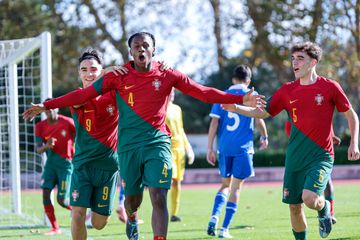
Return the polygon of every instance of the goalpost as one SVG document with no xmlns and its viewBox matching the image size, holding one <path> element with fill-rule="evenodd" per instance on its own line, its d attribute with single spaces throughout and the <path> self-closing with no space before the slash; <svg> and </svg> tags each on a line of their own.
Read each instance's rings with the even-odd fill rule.
<svg viewBox="0 0 360 240">
<path fill-rule="evenodd" d="M 30 227 L 40 225 L 44 225 L 44 215 L 42 207 L 42 196 L 39 191 L 41 179 L 42 165 L 43 157 L 35 152 L 36 144 L 34 132 L 35 122 L 26 122 L 22 119 L 21 114 L 26 109 L 30 107 L 30 103 L 38 103 L 52 96 L 51 53 L 51 38 L 50 33 L 45 32 L 37 37 L 33 38 L 0 41 L 0 154 L 0 228 L 19 227 Z"/>
</svg>

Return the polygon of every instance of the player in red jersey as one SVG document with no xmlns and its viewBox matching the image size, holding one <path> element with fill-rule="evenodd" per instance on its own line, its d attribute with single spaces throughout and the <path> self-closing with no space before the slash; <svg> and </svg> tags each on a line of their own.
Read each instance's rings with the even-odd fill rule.
<svg viewBox="0 0 360 240">
<path fill-rule="evenodd" d="M 69 203 L 70 184 L 73 167 L 71 161 L 74 154 L 74 145 L 75 129 L 72 119 L 62 115 L 59 115 L 57 109 L 47 110 L 46 113 L 47 118 L 43 120 L 35 125 L 35 131 L 37 146 L 36 151 L 40 154 L 46 152 L 47 158 L 43 171 L 41 187 L 43 192 L 43 201 L 44 209 L 52 227 L 50 231 L 45 235 L 51 235 L 60 234 L 61 232 L 55 216 L 54 207 L 51 201 L 50 195 L 56 184 L 58 189 L 57 194 L 57 201 L 59 205 L 66 209 L 71 210 Z"/>
<path fill-rule="evenodd" d="M 105 227 L 111 214 L 113 208 L 117 186 L 118 174 L 118 157 L 116 152 L 117 144 L 117 137 L 118 113 L 114 90 L 110 92 L 89 100 L 83 104 L 70 107 L 76 128 L 76 134 L 75 155 L 73 159 L 74 171 L 72 176 L 71 193 L 71 204 L 73 207 L 71 229 L 72 227 L 72 238 L 78 240 L 84 240 L 88 237 L 85 223 L 87 207 L 91 209 L 91 226 L 99 230 Z M 104 70 L 102 66 L 103 63 L 102 54 L 94 48 L 87 48 L 82 54 L 79 59 L 79 76 L 82 82 L 83 87 L 87 87 L 93 84 L 96 79 L 102 74 Z"/>
<path fill-rule="evenodd" d="M 325 200 L 328 200 L 330 204 L 330 210 L 332 221 L 333 225 L 334 224 L 338 221 L 337 220 L 335 216 L 334 205 L 334 188 L 331 176 L 330 175 L 328 182 L 324 191 L 324 194 Z M 285 127 L 284 129 L 287 136 L 290 137 L 291 127 L 291 123 L 288 119 L 285 123 Z M 341 143 L 341 139 L 335 135 L 333 134 L 333 142 L 334 146 L 339 146 Z"/>
<path fill-rule="evenodd" d="M 359 120 L 349 101 L 339 84 L 316 73 L 316 66 L 321 57 L 321 48 L 313 43 L 308 42 L 295 45 L 291 48 L 292 58 L 292 65 L 296 80 L 285 84 L 272 95 L 267 104 L 266 111 L 262 110 L 235 105 L 223 105 L 226 110 L 233 111 L 252 117 L 265 118 L 270 116 L 274 117 L 283 110 L 287 111 L 292 127 L 286 154 L 283 193 L 283 202 L 289 204 L 292 228 L 295 239 L 300 240 L 308 239 L 306 235 L 307 224 L 304 209 L 304 203 L 308 208 L 318 211 L 320 237 L 325 238 L 331 233 L 332 225 L 329 202 L 323 198 L 323 193 L 333 167 L 334 157 L 332 131 L 332 120 L 335 107 L 339 112 L 343 112 L 348 122 L 351 138 L 348 153 L 348 160 L 358 160 L 360 155 L 358 146 L 359 128 Z"/>
<path fill-rule="evenodd" d="M 116 99 L 120 114 L 118 136 L 118 151 L 120 162 L 120 170 L 123 181 L 126 198 L 125 205 L 128 216 L 126 231 L 129 239 L 139 239 L 139 235 L 137 219 L 137 211 L 142 202 L 144 186 L 148 186 L 151 201 L 153 206 L 152 219 L 152 226 L 155 239 L 166 239 L 168 226 L 167 192 L 170 187 L 171 181 L 172 163 L 170 147 L 170 133 L 165 123 L 168 98 L 173 87 L 177 88 L 184 93 L 206 102 L 213 103 L 242 103 L 252 106 L 262 103 L 262 96 L 252 95 L 253 89 L 245 95 L 233 95 L 198 84 L 185 75 L 175 70 L 161 71 L 158 63 L 152 60 L 155 49 L 155 39 L 152 34 L 145 32 L 133 34 L 128 41 L 130 53 L 135 59 L 124 66 L 130 71 L 124 76 L 117 76 L 111 73 L 107 74 L 88 88 L 76 90 L 53 101 L 49 101 L 42 104 L 35 104 L 22 115 L 26 119 L 32 119 L 36 114 L 54 106 L 63 107 L 81 103 L 112 90 L 116 90 Z"/>
</svg>

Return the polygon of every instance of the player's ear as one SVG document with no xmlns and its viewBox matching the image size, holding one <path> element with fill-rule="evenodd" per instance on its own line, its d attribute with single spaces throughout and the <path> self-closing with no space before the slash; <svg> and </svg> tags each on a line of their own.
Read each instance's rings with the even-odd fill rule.
<svg viewBox="0 0 360 240">
<path fill-rule="evenodd" d="M 314 67 L 318 62 L 316 59 L 312 59 L 311 62 Z"/>
<path fill-rule="evenodd" d="M 153 58 L 155 55 L 155 50 L 156 50 L 154 46 L 152 56 Z"/>
</svg>

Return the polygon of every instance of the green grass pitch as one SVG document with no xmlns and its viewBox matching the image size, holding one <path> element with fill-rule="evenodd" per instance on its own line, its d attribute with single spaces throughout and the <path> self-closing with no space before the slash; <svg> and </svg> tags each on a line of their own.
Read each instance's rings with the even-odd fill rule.
<svg viewBox="0 0 360 240">
<path fill-rule="evenodd" d="M 230 233 L 233 235 L 234 239 L 250 240 L 289 240 L 293 239 L 290 223 L 288 205 L 281 203 L 281 186 L 255 186 L 245 183 L 244 187 L 241 193 L 240 201 L 238 209 L 231 225 Z M 214 197 L 217 189 L 213 187 L 205 187 L 201 189 L 183 189 L 180 210 L 180 215 L 183 221 L 179 223 L 169 223 L 169 228 L 168 239 L 173 240 L 217 239 L 217 237 L 211 237 L 206 235 L 207 224 L 210 216 Z M 335 182 L 335 210 L 338 223 L 334 226 L 333 231 L 327 239 L 332 240 L 351 240 L 360 239 L 360 183 L 347 185 Z M 71 239 L 70 228 L 70 212 L 62 209 L 56 204 L 56 215 L 61 227 L 63 231 L 63 235 L 53 236 L 42 236 L 48 229 L 47 227 L 35 229 L 4 229 L 0 230 L 0 239 L 45 239 L 49 240 L 56 239 Z M 126 240 L 125 229 L 125 225 L 118 221 L 115 211 L 107 226 L 102 230 L 88 229 L 88 239 L 122 239 Z M 151 217 L 151 207 L 147 190 L 140 211 L 140 217 L 146 222 L 140 226 L 140 239 L 152 240 Z M 318 233 L 318 224 L 316 216 L 316 212 L 306 209 L 306 213 L 308 221 L 308 238 L 312 240 L 321 239 Z M 42 208 L 41 193 L 27 193 L 33 196 L 34 207 Z M 223 218 L 223 213 L 220 219 L 220 226 Z"/>
</svg>

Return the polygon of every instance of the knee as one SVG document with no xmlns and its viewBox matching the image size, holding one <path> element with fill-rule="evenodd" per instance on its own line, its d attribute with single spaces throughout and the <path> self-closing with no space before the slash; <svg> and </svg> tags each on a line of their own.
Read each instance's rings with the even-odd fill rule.
<svg viewBox="0 0 360 240">
<path fill-rule="evenodd" d="M 315 193 L 313 194 L 304 194 L 302 195 L 302 199 L 304 203 L 307 207 L 312 209 L 316 208 L 317 204 L 318 206 L 319 199 L 319 195 L 318 197 Z"/>
<path fill-rule="evenodd" d="M 72 209 L 72 214 L 71 212 L 72 218 L 72 220 L 78 222 L 80 222 L 85 221 L 86 215 L 86 213 L 84 213 L 81 211 L 79 211 Z"/>
<path fill-rule="evenodd" d="M 97 221 L 99 220 L 94 221 L 92 218 L 92 224 L 93 228 L 98 229 L 96 230 L 100 230 L 102 229 L 106 226 L 107 222 L 107 220 L 103 221 Z"/>
<path fill-rule="evenodd" d="M 43 201 L 44 205 L 51 203 L 51 197 L 50 199 L 51 190 L 47 189 L 43 189 Z"/>
<path fill-rule="evenodd" d="M 167 206 L 167 201 L 166 192 L 164 191 L 154 191 L 152 194 L 152 199 L 153 207 L 158 208 L 166 208 Z"/>
<path fill-rule="evenodd" d="M 290 204 L 289 207 L 290 211 L 292 215 L 300 215 L 302 212 L 302 204 Z"/>
<path fill-rule="evenodd" d="M 178 187 L 180 184 L 181 183 L 177 180 L 173 179 L 172 182 L 172 187 Z"/>
<path fill-rule="evenodd" d="M 131 210 L 129 211 L 131 212 L 136 212 L 139 207 L 141 203 L 141 199 L 140 198 L 126 197 L 125 200 L 124 204 L 127 211 Z"/>
</svg>

